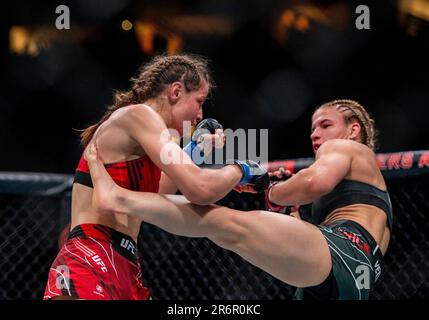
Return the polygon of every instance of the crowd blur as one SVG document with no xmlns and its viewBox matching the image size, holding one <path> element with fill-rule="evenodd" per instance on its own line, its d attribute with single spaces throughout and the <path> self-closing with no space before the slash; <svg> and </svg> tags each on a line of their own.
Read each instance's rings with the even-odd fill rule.
<svg viewBox="0 0 429 320">
<path fill-rule="evenodd" d="M 114 91 L 128 88 L 130 78 L 141 64 L 160 52 L 185 52 L 203 55 L 211 60 L 217 87 L 205 105 L 205 116 L 216 118 L 227 128 L 244 128 L 269 129 L 269 158 L 273 160 L 313 156 L 309 141 L 310 117 L 314 108 L 325 101 L 341 98 L 353 99 L 362 103 L 374 115 L 379 132 L 379 152 L 427 149 L 429 106 L 429 26 L 429 7 L 419 6 L 420 1 L 371 1 L 366 4 L 369 11 L 369 29 L 357 29 L 355 20 L 361 15 L 355 11 L 362 1 L 261 1 L 198 0 L 176 1 L 87 0 L 34 2 L 18 0 L 1 2 L 0 41 L 0 143 L 2 152 L 0 171 L 25 171 L 73 173 L 82 150 L 77 129 L 81 129 L 97 121 L 111 102 Z M 58 22 L 64 26 L 66 21 L 65 11 L 55 12 L 60 4 L 69 8 L 69 28 L 58 29 Z"/>
</svg>

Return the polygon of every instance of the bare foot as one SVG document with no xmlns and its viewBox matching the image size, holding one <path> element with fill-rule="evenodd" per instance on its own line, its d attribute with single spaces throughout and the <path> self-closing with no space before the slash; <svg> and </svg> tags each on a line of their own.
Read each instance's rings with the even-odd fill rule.
<svg viewBox="0 0 429 320">
<path fill-rule="evenodd" d="M 87 147 L 84 153 L 84 156 L 88 163 L 94 190 L 93 191 L 93 196 L 92 205 L 95 210 L 100 213 L 113 213 L 117 212 L 115 200 L 120 191 L 120 187 L 115 183 L 108 173 L 98 155 L 98 149 L 95 143 L 90 143 Z"/>
</svg>

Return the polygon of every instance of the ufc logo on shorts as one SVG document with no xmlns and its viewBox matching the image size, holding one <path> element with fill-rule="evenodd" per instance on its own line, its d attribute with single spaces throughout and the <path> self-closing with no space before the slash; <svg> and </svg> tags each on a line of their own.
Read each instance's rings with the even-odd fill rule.
<svg viewBox="0 0 429 320">
<path fill-rule="evenodd" d="M 131 252 L 134 254 L 135 254 L 135 247 L 133 243 L 128 240 L 124 238 L 123 237 L 120 244 L 121 246 L 122 247 Z"/>
<path fill-rule="evenodd" d="M 104 263 L 98 255 L 96 255 L 92 257 L 92 259 L 96 264 L 100 266 L 102 271 L 105 272 L 107 272 L 107 269 Z"/>
</svg>

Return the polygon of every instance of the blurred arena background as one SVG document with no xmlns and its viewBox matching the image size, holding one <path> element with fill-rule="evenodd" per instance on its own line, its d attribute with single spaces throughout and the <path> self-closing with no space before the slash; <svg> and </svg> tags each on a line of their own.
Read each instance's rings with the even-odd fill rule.
<svg viewBox="0 0 429 320">
<path fill-rule="evenodd" d="M 379 132 L 379 153 L 400 153 L 400 160 L 392 160 L 390 171 L 400 169 L 405 150 L 428 150 L 429 86 L 429 0 L 366 1 L 278 0 L 259 1 L 199 0 L 175 1 L 89 0 L 36 2 L 16 0 L 0 2 L 0 145 L 3 151 L 0 162 L 0 299 L 41 299 L 49 267 L 57 252 L 60 233 L 68 222 L 71 178 L 82 151 L 76 131 L 97 121 L 111 101 L 114 90 L 127 88 L 129 79 L 141 64 L 161 52 L 187 52 L 201 54 L 210 59 L 218 87 L 205 107 L 205 116 L 216 118 L 227 128 L 244 128 L 269 129 L 269 157 L 271 161 L 313 157 L 309 139 L 311 114 L 315 106 L 338 97 L 359 100 L 374 115 Z M 291 289 L 246 263 L 237 256 L 211 245 L 209 241 L 175 237 L 147 225 L 142 225 L 141 247 L 147 282 L 158 299 L 245 299 L 290 298 Z M 373 299 L 429 298 L 429 191 L 427 169 L 429 160 L 423 151 L 415 164 L 417 169 L 388 177 L 396 221 L 391 248 L 386 258 L 389 273 Z M 263 206 L 262 199 L 239 197 L 232 193 L 221 203 L 246 210 Z M 355 8 L 363 3 L 370 8 L 370 30 L 357 30 Z M 67 5 L 70 9 L 70 29 L 58 30 L 55 26 L 58 5 Z"/>
</svg>

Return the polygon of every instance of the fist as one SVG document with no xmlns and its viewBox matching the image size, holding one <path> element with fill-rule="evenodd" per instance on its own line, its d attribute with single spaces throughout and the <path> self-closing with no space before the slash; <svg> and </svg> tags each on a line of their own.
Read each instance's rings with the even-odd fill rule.
<svg viewBox="0 0 429 320">
<path fill-rule="evenodd" d="M 268 173 L 270 178 L 271 183 L 272 182 L 279 181 L 284 181 L 288 179 L 294 175 L 291 172 L 291 171 L 284 169 L 286 168 L 280 167 L 278 170 L 274 171 Z"/>
</svg>

